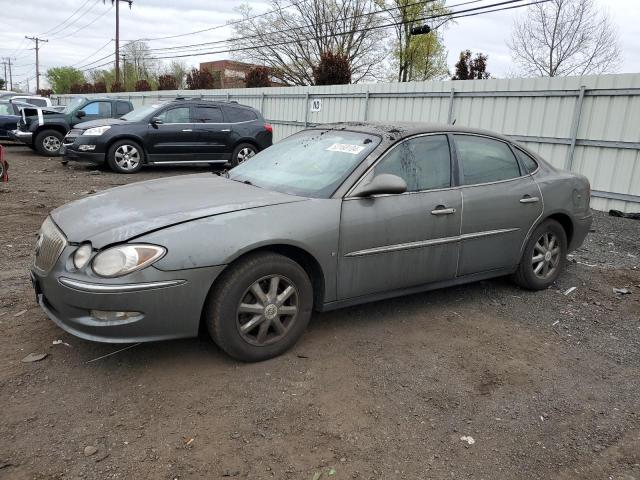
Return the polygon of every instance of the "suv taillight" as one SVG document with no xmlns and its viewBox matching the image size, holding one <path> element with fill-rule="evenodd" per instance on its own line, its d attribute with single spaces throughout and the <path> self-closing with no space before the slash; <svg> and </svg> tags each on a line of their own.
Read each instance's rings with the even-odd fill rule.
<svg viewBox="0 0 640 480">
<path fill-rule="evenodd" d="M 267 123 L 265 123 L 264 126 L 265 130 L 270 133 L 273 133 L 273 128 L 271 124 Z"/>
</svg>

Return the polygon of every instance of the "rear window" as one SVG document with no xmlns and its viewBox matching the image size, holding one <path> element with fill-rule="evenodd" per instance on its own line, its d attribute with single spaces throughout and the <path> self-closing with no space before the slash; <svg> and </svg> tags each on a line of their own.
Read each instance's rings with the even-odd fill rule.
<svg viewBox="0 0 640 480">
<path fill-rule="evenodd" d="M 28 98 L 27 97 L 26 102 L 36 106 L 43 107 L 47 106 L 47 102 L 46 99 L 38 98 Z"/>
<path fill-rule="evenodd" d="M 229 123 L 237 123 L 256 120 L 258 118 L 256 113 L 253 110 L 241 108 L 228 107 L 224 107 L 226 118 Z"/>
<path fill-rule="evenodd" d="M 131 109 L 128 103 L 126 102 L 117 102 L 116 105 L 116 114 L 117 116 L 121 116 L 127 114 Z"/>
</svg>

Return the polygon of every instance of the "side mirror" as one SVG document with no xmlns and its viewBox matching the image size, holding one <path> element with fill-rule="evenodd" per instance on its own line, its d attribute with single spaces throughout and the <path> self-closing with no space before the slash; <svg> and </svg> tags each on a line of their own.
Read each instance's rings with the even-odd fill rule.
<svg viewBox="0 0 640 480">
<path fill-rule="evenodd" d="M 368 197 L 373 195 L 388 194 L 400 194 L 406 192 L 407 188 L 406 182 L 398 176 L 390 174 L 381 174 L 376 176 L 370 181 L 360 185 L 351 196 L 358 197 Z"/>
<path fill-rule="evenodd" d="M 76 112 L 76 117 L 81 118 L 85 117 L 86 116 L 86 112 L 84 110 L 80 110 Z"/>
<path fill-rule="evenodd" d="M 150 121 L 151 125 L 153 125 L 155 128 L 158 124 L 159 125 L 163 124 L 163 120 L 159 117 L 152 117 Z"/>
</svg>

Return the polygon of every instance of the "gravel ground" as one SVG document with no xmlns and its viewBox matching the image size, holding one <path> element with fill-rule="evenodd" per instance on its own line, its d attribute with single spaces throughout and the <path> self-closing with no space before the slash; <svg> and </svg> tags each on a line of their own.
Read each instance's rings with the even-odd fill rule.
<svg viewBox="0 0 640 480">
<path fill-rule="evenodd" d="M 27 276 L 36 232 L 49 210 L 70 200 L 117 185 L 163 176 L 192 173 L 194 169 L 150 169 L 131 177 L 35 156 L 28 149 L 8 147 L 11 181 L 0 187 L 0 479 L 110 478 L 205 479 L 218 478 L 285 479 L 414 479 L 418 478 L 533 479 L 640 479 L 640 222 L 596 214 L 593 230 L 582 248 L 571 255 L 568 268 L 554 287 L 538 293 L 521 290 L 504 278 L 314 315 L 308 332 L 290 353 L 260 364 L 242 365 L 227 358 L 207 338 L 140 345 L 101 360 L 88 362 L 122 347 L 81 341 L 54 326 L 36 306 Z M 44 360 L 27 364 L 20 361 L 29 353 L 48 353 Z M 615 287 L 630 289 L 631 294 L 614 294 Z"/>
</svg>

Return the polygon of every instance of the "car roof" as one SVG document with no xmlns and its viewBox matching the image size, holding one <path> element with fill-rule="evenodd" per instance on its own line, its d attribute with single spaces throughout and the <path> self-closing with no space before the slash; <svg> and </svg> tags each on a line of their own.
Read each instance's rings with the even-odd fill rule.
<svg viewBox="0 0 640 480">
<path fill-rule="evenodd" d="M 189 103 L 204 104 L 220 106 L 229 106 L 247 109 L 252 110 L 257 110 L 251 106 L 240 104 L 236 101 L 215 100 L 211 100 L 198 98 L 184 98 L 176 98 L 168 102 L 171 103 Z"/>
<path fill-rule="evenodd" d="M 322 124 L 309 128 L 314 129 L 345 130 L 378 135 L 389 140 L 396 140 L 424 133 L 438 133 L 442 132 L 463 133 L 489 136 L 513 143 L 513 141 L 506 136 L 486 130 L 468 127 L 463 127 L 440 123 L 414 122 L 395 122 L 391 123 L 379 122 L 337 122 L 339 123 Z"/>
</svg>

